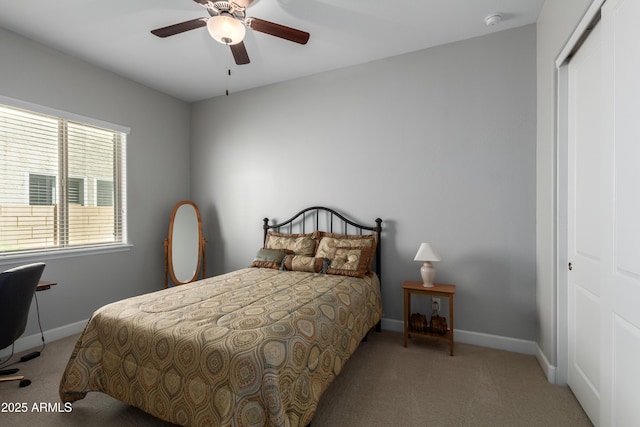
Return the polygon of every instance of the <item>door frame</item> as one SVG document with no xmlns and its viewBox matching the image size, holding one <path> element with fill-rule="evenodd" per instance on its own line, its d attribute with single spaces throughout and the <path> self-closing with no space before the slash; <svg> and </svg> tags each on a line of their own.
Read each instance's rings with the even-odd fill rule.
<svg viewBox="0 0 640 427">
<path fill-rule="evenodd" d="M 572 56 L 580 47 L 595 24 L 599 21 L 602 7 L 606 0 L 594 0 L 590 6 L 556 59 L 555 63 L 556 69 L 556 118 L 555 129 L 556 137 L 555 152 L 556 156 L 555 173 L 555 254 L 555 264 L 556 304 L 555 308 L 556 322 L 556 371 L 552 381 L 557 384 L 567 384 L 568 380 L 568 258 L 568 160 L 568 89 L 569 83 L 568 64 Z"/>
</svg>

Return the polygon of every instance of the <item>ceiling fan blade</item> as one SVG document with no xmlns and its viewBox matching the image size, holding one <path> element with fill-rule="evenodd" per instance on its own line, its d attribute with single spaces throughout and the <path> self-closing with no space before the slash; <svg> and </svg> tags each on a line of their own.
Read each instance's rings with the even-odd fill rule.
<svg viewBox="0 0 640 427">
<path fill-rule="evenodd" d="M 248 21 L 248 26 L 256 31 L 264 33 L 297 43 L 305 45 L 310 38 L 310 34 L 306 32 L 257 18 L 250 18 Z"/>
<path fill-rule="evenodd" d="M 247 51 L 243 42 L 241 42 L 230 46 L 231 51 L 237 65 L 244 65 L 250 63 Z"/>
<path fill-rule="evenodd" d="M 159 37 L 163 38 L 174 35 L 191 30 L 206 26 L 208 18 L 198 18 L 195 19 L 172 25 L 156 29 L 151 31 L 151 33 Z"/>
</svg>

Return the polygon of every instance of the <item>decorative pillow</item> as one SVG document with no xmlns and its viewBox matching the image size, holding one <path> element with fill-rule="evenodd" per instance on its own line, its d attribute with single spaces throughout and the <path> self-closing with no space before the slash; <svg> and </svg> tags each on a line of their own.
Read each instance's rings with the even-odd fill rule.
<svg viewBox="0 0 640 427">
<path fill-rule="evenodd" d="M 327 271 L 328 274 L 333 274 L 357 277 L 363 277 L 367 270 L 367 265 L 368 255 L 370 248 L 366 247 L 360 247 L 356 248 L 352 247 L 340 247 L 336 248 L 334 257 L 331 262 Z"/>
<path fill-rule="evenodd" d="M 251 265 L 251 267 L 269 268 L 278 269 L 281 267 L 282 261 L 286 255 L 292 253 L 291 251 L 287 250 L 280 250 L 264 248 L 261 248 L 257 253 Z"/>
<path fill-rule="evenodd" d="M 317 233 L 303 234 L 287 234 L 269 231 L 265 243 L 265 248 L 274 249 L 284 249 L 292 251 L 294 254 L 298 255 L 313 256 L 315 252 L 317 239 Z"/>
<path fill-rule="evenodd" d="M 376 251 L 377 241 L 375 235 L 347 235 L 328 233 L 322 233 L 321 238 L 315 256 L 320 257 L 324 257 L 334 259 L 337 248 L 363 248 L 363 255 L 365 259 L 366 267 L 366 271 L 372 271 Z"/>
<path fill-rule="evenodd" d="M 282 269 L 292 271 L 301 271 L 319 273 L 325 273 L 329 264 L 330 260 L 326 258 L 321 258 L 299 255 L 286 255 L 282 263 Z"/>
</svg>

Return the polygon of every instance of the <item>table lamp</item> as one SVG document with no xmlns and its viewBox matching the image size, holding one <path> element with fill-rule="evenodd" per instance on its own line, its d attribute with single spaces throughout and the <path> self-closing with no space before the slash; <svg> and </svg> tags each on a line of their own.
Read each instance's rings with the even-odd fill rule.
<svg viewBox="0 0 640 427">
<path fill-rule="evenodd" d="M 417 253 L 413 261 L 420 261 L 424 262 L 420 270 L 421 276 L 423 280 L 423 287 L 434 287 L 433 283 L 435 276 L 435 269 L 431 261 L 439 261 L 442 259 L 440 257 L 428 243 L 422 243 L 419 248 Z"/>
</svg>

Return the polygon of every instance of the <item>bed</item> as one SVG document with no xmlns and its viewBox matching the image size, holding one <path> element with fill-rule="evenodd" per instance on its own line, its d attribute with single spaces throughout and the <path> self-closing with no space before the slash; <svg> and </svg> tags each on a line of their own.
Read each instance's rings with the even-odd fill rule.
<svg viewBox="0 0 640 427">
<path fill-rule="evenodd" d="M 311 422 L 320 397 L 372 328 L 379 330 L 382 313 L 380 286 L 380 241 L 382 220 L 376 218 L 375 225 L 362 225 L 329 208 L 315 206 L 304 209 L 286 221 L 271 224 L 268 218 L 263 219 L 264 241 L 247 268 L 106 305 L 93 314 L 75 346 L 60 383 L 60 396 L 63 402 L 74 402 L 84 398 L 89 391 L 102 392 L 164 420 L 182 425 L 199 426 L 306 426 Z"/>
</svg>

